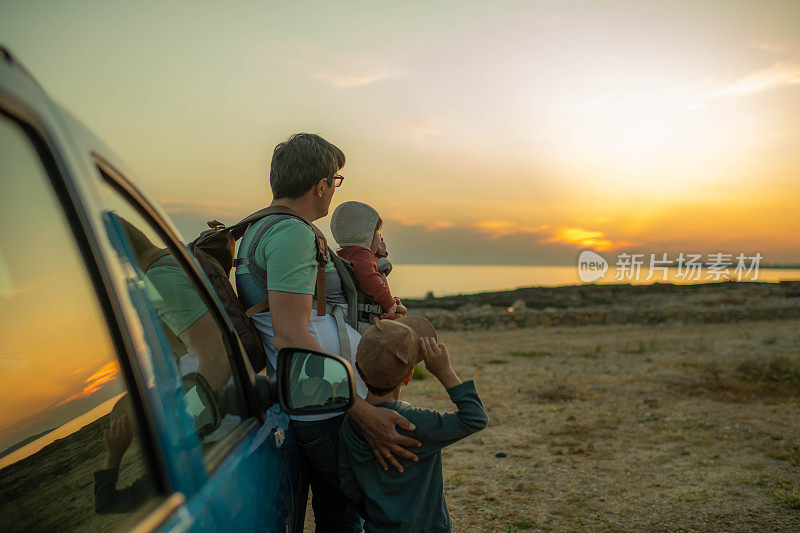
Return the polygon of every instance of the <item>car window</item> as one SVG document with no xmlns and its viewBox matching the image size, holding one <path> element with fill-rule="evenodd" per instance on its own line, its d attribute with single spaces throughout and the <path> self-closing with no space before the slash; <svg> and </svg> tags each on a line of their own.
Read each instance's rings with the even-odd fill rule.
<svg viewBox="0 0 800 533">
<path fill-rule="evenodd" d="M 134 203 L 112 186 L 113 179 L 101 170 L 106 181 L 102 184 L 104 194 L 103 203 L 107 208 L 106 214 L 118 234 L 124 236 L 127 246 L 118 253 L 118 259 L 132 268 L 127 271 L 134 272 L 158 322 L 177 374 L 183 378 L 201 379 L 212 392 L 219 410 L 219 416 L 211 416 L 193 394 L 182 395 L 187 413 L 191 416 L 203 447 L 207 468 L 212 467 L 209 458 L 212 452 L 246 417 L 244 397 L 232 370 L 231 358 L 236 356 L 221 326 L 210 309 L 211 304 L 208 294 L 161 235 L 155 223 L 141 214 Z"/>
<path fill-rule="evenodd" d="M 85 265 L 45 169 L 30 138 L 17 123 L 0 114 L 0 233 L 0 522 L 4 531 L 110 530 L 126 521 L 130 514 L 153 503 L 157 494 L 155 479 L 144 457 L 137 418 L 103 314 Z"/>
</svg>

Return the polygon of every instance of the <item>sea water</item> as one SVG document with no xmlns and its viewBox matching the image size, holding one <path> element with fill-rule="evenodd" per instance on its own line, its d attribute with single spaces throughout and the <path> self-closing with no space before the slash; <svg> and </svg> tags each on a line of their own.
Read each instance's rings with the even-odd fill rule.
<svg viewBox="0 0 800 533">
<path fill-rule="evenodd" d="M 523 287 L 543 286 L 547 287 L 582 284 L 576 266 L 522 266 L 447 265 L 395 264 L 388 279 L 393 295 L 403 298 L 423 298 L 430 290 L 436 296 L 508 290 Z M 666 280 L 662 280 L 662 273 L 656 272 L 649 280 L 647 269 L 643 267 L 638 279 L 617 279 L 616 269 L 612 266 L 603 278 L 594 283 L 617 283 L 650 284 L 658 282 L 685 284 L 723 281 L 701 269 L 699 279 L 688 280 L 677 277 L 677 269 L 671 268 L 667 271 Z M 788 280 L 800 280 L 800 269 L 768 269 L 760 268 L 756 277 L 749 276 L 744 280 L 751 281 L 774 282 Z"/>
</svg>

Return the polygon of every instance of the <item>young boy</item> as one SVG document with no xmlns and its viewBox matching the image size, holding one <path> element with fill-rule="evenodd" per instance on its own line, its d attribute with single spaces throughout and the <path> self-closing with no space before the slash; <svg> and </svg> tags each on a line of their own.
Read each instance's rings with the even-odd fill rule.
<svg viewBox="0 0 800 533">
<path fill-rule="evenodd" d="M 398 298 L 393 298 L 385 278 L 392 266 L 386 258 L 388 254 L 380 232 L 382 225 L 382 219 L 374 208 L 362 202 L 349 201 L 341 204 L 335 209 L 331 219 L 331 231 L 340 248 L 336 253 L 352 265 L 359 289 L 370 296 L 380 305 L 384 312 L 381 317 L 388 318 L 405 315 L 407 311 Z"/>
<path fill-rule="evenodd" d="M 438 343 L 434 327 L 423 317 L 409 316 L 391 320 L 377 320 L 364 334 L 357 348 L 356 367 L 368 388 L 367 402 L 394 410 L 412 422 L 416 429 L 409 433 L 423 444 L 414 450 L 420 460 L 416 463 L 403 461 L 404 473 L 381 468 L 359 426 L 347 414 L 340 429 L 339 472 L 342 493 L 355 505 L 364 519 L 366 533 L 395 531 L 412 532 L 450 532 L 452 527 L 444 496 L 442 472 L 441 449 L 485 427 L 488 419 L 472 381 L 462 382 L 452 369 L 448 352 L 443 343 Z M 417 408 L 399 399 L 401 387 L 411 380 L 414 365 L 423 360 L 428 371 L 441 382 L 458 410 L 452 414 Z"/>
</svg>

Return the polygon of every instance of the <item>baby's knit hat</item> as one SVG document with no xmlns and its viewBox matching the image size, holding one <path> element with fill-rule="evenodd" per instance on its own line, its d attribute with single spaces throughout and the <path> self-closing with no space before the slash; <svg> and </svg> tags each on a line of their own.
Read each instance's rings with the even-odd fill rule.
<svg viewBox="0 0 800 533">
<path fill-rule="evenodd" d="M 374 233 L 380 217 L 377 211 L 365 203 L 354 201 L 349 201 L 341 204 L 334 210 L 330 225 L 333 236 L 340 247 L 351 246 L 362 246 L 368 249 L 372 241 Z"/>
</svg>

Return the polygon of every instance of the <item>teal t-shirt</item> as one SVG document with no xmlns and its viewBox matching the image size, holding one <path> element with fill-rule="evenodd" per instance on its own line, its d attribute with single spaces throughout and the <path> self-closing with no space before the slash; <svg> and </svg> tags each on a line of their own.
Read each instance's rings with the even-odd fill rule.
<svg viewBox="0 0 800 533">
<path fill-rule="evenodd" d="M 302 294 L 314 294 L 315 290 L 317 269 L 315 236 L 313 230 L 301 221 L 293 218 L 287 218 L 269 227 L 256 245 L 252 260 L 267 272 L 267 289 Z M 346 303 L 342 290 L 340 281 L 333 262 L 329 260 L 326 266 L 326 299 L 332 303 Z M 238 256 L 244 257 L 259 226 L 270 218 L 266 217 L 249 228 L 241 241 Z"/>
<path fill-rule="evenodd" d="M 195 287 L 173 257 L 169 255 L 156 260 L 145 274 L 145 282 L 148 296 L 162 319 L 177 337 L 181 334 L 208 310 Z"/>
</svg>

